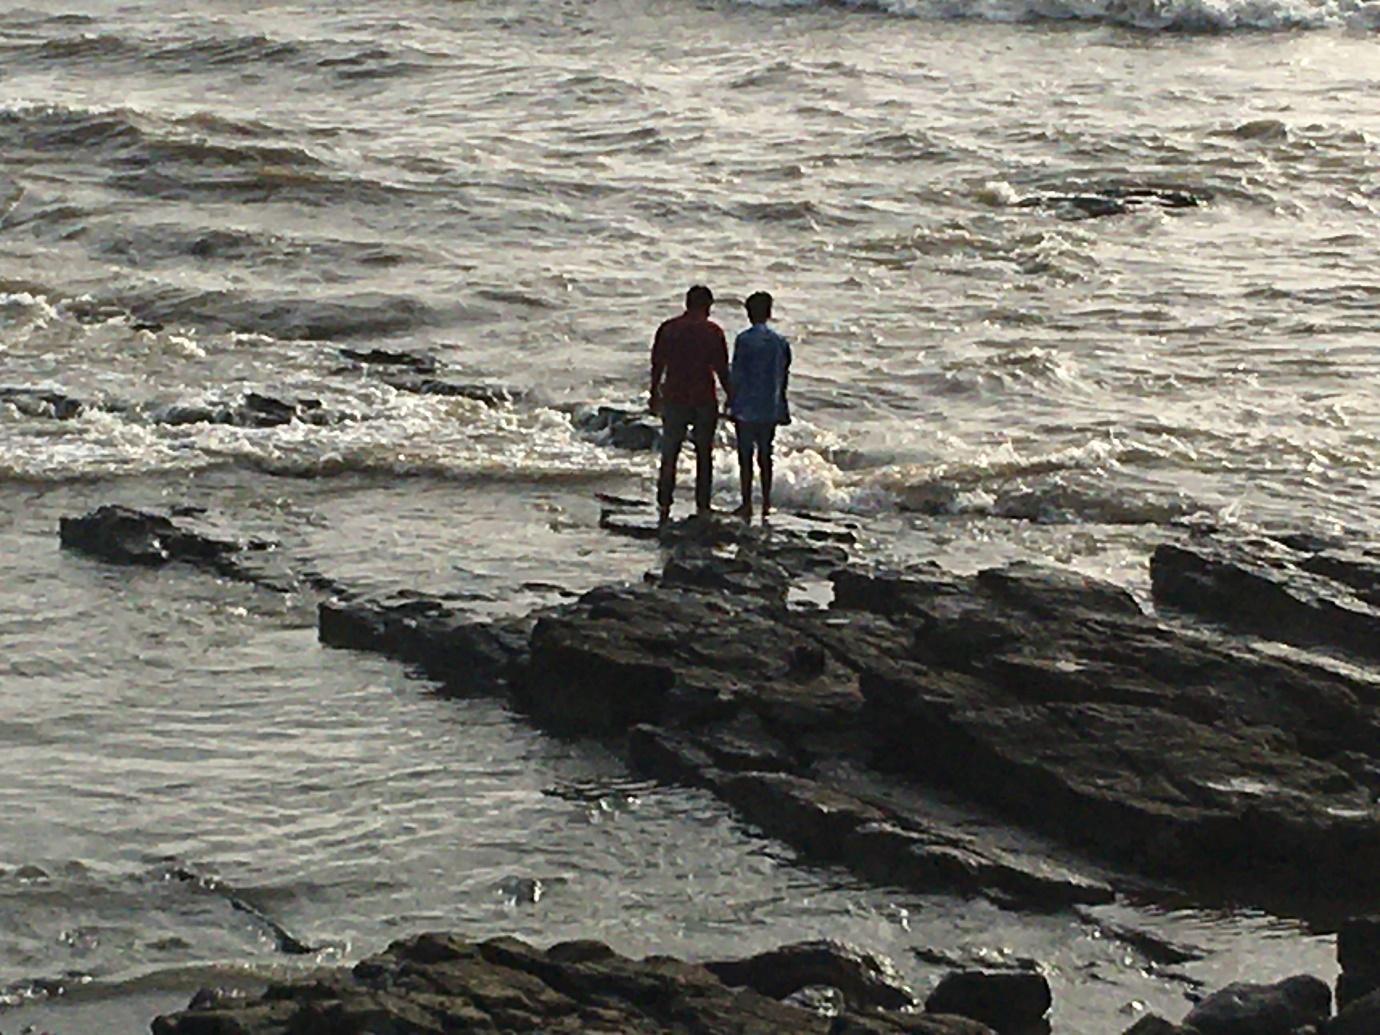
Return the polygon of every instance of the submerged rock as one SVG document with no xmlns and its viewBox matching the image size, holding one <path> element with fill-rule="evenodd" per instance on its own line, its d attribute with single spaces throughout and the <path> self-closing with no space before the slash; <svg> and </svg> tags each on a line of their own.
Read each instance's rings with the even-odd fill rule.
<svg viewBox="0 0 1380 1035">
<path fill-rule="evenodd" d="M 571 418 L 577 429 L 596 436 L 608 444 L 618 448 L 636 451 L 646 451 L 659 448 L 661 440 L 661 429 L 659 420 L 646 413 L 609 406 L 600 406 L 593 409 L 577 411 Z"/>
<path fill-rule="evenodd" d="M 298 422 L 319 425 L 336 424 L 348 418 L 327 410 L 319 399 L 281 399 L 255 392 L 248 392 L 238 400 L 228 403 L 175 404 L 154 410 L 147 416 L 155 423 L 176 426 L 199 424 L 210 424 L 249 428 L 264 428 L 279 427 Z"/>
<path fill-rule="evenodd" d="M 382 381 L 397 390 L 423 395 L 470 399 L 491 408 L 511 403 L 524 397 L 525 392 L 507 386 L 470 382 L 458 382 L 432 376 L 418 369 L 410 371 L 386 371 L 380 375 Z"/>
<path fill-rule="evenodd" d="M 1046 209 L 1080 218 L 1093 218 L 1127 214 L 1139 210 L 1149 209 L 1174 210 L 1198 207 L 1211 199 L 1206 192 L 1170 186 L 1142 185 L 1111 185 L 1064 191 L 1044 191 L 1021 198 L 1014 203 L 1016 207 Z"/>
<path fill-rule="evenodd" d="M 7 403 L 26 416 L 60 420 L 69 420 L 80 416 L 87 407 L 82 401 L 54 390 L 25 387 L 0 387 L 0 402 Z"/>
<path fill-rule="evenodd" d="M 157 566 L 173 561 L 185 561 L 219 569 L 248 544 L 239 541 L 222 538 L 203 532 L 172 516 L 143 511 L 119 505 L 106 505 L 83 517 L 64 517 L 60 519 L 59 532 L 62 544 L 111 562 L 148 566 Z"/>
<path fill-rule="evenodd" d="M 390 351 L 378 348 L 373 348 L 366 351 L 345 347 L 338 350 L 341 356 L 359 364 L 403 367 L 423 373 L 433 373 L 436 369 L 439 361 L 434 357 L 423 353 Z"/>
</svg>

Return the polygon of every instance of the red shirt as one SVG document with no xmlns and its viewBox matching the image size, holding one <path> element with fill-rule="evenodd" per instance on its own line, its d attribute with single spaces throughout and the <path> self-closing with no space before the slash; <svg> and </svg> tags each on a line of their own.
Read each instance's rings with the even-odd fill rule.
<svg viewBox="0 0 1380 1035">
<path fill-rule="evenodd" d="M 718 406 L 713 376 L 718 376 L 727 394 L 729 375 L 727 345 L 723 330 L 714 322 L 697 314 L 688 312 L 661 324 L 656 333 L 651 356 L 653 388 L 659 385 L 662 402 L 685 406 Z"/>
</svg>

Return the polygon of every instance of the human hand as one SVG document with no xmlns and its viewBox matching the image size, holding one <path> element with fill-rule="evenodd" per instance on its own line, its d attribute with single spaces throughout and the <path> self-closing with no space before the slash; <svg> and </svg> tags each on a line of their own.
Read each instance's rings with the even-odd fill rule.
<svg viewBox="0 0 1380 1035">
<path fill-rule="evenodd" d="M 648 410 L 653 415 L 660 415 L 661 411 L 661 400 L 658 392 L 652 392 L 649 397 L 648 404 Z"/>
</svg>

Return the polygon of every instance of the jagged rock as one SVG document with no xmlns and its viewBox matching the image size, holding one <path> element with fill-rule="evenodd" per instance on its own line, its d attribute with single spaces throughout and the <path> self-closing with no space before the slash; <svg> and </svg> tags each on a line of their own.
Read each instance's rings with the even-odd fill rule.
<svg viewBox="0 0 1380 1035">
<path fill-rule="evenodd" d="M 1154 551 L 1151 564 L 1153 594 L 1158 604 L 1193 613 L 1242 631 L 1301 646 L 1326 646 L 1340 648 L 1370 659 L 1380 659 L 1380 608 L 1364 597 L 1375 597 L 1375 586 L 1380 583 L 1380 561 L 1355 558 L 1348 562 L 1339 554 L 1306 554 L 1281 547 L 1270 551 L 1261 545 L 1249 550 L 1240 544 L 1211 542 L 1182 546 L 1163 544 Z"/>
<path fill-rule="evenodd" d="M 835 1018 L 828 1030 L 828 1035 L 895 1035 L 902 1032 L 911 1035 L 993 1035 L 992 1029 L 978 1021 L 953 1015 L 888 1011 L 865 1016 L 847 1015 Z"/>
<path fill-rule="evenodd" d="M 213 424 L 249 428 L 279 427 L 295 422 L 324 425 L 337 423 L 346 418 L 326 410 L 320 400 L 314 399 L 285 400 L 249 391 L 237 402 L 224 404 L 178 404 L 153 410 L 148 416 L 154 423 L 177 426 L 196 424 Z"/>
<path fill-rule="evenodd" d="M 600 406 L 592 410 L 577 411 L 572 418 L 575 425 L 579 430 L 596 435 L 609 444 L 619 448 L 637 451 L 645 451 L 659 448 L 661 440 L 661 429 L 658 421 L 645 413 L 608 406 Z"/>
<path fill-rule="evenodd" d="M 1144 615 L 1114 587 L 1024 567 L 970 577 L 952 576 L 932 567 L 900 573 L 844 569 L 835 575 L 835 610 L 867 609 L 911 634 L 887 656 L 850 648 L 861 670 L 860 688 L 878 719 L 878 761 L 915 777 L 940 782 L 1077 843 L 1156 872 L 1239 882 L 1243 870 L 1310 893 L 1327 893 L 1341 880 L 1354 885 L 1359 856 L 1380 863 L 1380 821 L 1369 790 L 1329 760 L 1351 750 L 1373 758 L 1380 736 L 1374 687 L 1321 666 L 1269 656 L 1163 625 Z"/>
<path fill-rule="evenodd" d="M 1071 191 L 1044 191 L 1022 198 L 1015 202 L 1016 207 L 1041 208 L 1067 213 L 1075 213 L 1084 219 L 1120 215 L 1147 208 L 1173 210 L 1196 207 L 1207 202 L 1211 196 L 1204 192 L 1177 187 L 1145 185 L 1110 185 Z"/>
<path fill-rule="evenodd" d="M 1344 971 L 1380 975 L 1380 915 L 1350 918 L 1343 922 L 1337 933 L 1337 956 L 1339 965 Z"/>
<path fill-rule="evenodd" d="M 661 577 L 661 585 L 710 589 L 742 594 L 749 594 L 784 602 L 791 580 L 790 573 L 778 563 L 750 551 L 743 551 L 733 558 L 724 558 L 696 549 L 677 548 L 665 565 Z"/>
<path fill-rule="evenodd" d="M 1337 935 L 1337 958 L 1342 972 L 1339 976 L 1337 986 L 1337 1002 L 1340 1009 L 1380 988 L 1380 916 L 1350 918 L 1342 924 Z"/>
<path fill-rule="evenodd" d="M 492 622 L 473 621 L 457 615 L 437 598 L 416 595 L 393 602 L 333 600 L 318 604 L 318 637 L 322 643 L 339 648 L 376 651 L 419 666 L 429 676 L 453 690 L 468 691 L 492 688 L 506 678 L 511 664 L 525 653 L 530 621 L 524 618 Z"/>
<path fill-rule="evenodd" d="M 54 390 L 23 387 L 0 387 L 0 402 L 7 403 L 28 417 L 67 420 L 80 416 L 86 407 L 81 401 Z"/>
<path fill-rule="evenodd" d="M 339 348 L 339 355 L 360 364 L 405 367 L 421 373 L 433 373 L 438 366 L 438 362 L 435 357 L 424 354 L 408 352 L 398 352 L 375 348 L 366 351 L 349 348 Z"/>
<path fill-rule="evenodd" d="M 1111 901 L 1115 896 L 1107 884 L 1053 863 L 1028 856 L 1018 856 L 958 832 L 911 816 L 903 817 L 908 826 L 899 826 L 894 815 L 889 822 L 864 824 L 853 831 L 845 846 L 845 858 L 853 861 L 853 868 L 882 882 L 927 892 L 945 889 L 962 894 L 980 894 L 1020 909 L 1060 909 L 1076 904 L 1097 904 Z"/>
<path fill-rule="evenodd" d="M 744 988 L 730 988 L 707 968 L 658 955 L 635 962 L 594 941 L 566 942 L 542 951 L 511 937 L 473 943 L 447 934 L 424 934 L 393 943 L 387 950 L 356 965 L 351 972 L 273 985 L 260 997 L 232 1002 L 211 1002 L 153 1021 L 154 1035 L 202 1035 L 209 1032 L 273 1035 L 318 1031 L 339 1035 L 376 1035 L 381 1032 L 493 1031 L 563 1035 L 616 1031 L 630 1035 L 825 1035 L 836 1021 Z M 978 1031 L 935 1018 L 933 1024 L 910 1026 L 911 1015 L 884 1011 L 856 1016 L 858 1033 L 909 1031 L 943 1035 L 978 1035 Z M 822 968 L 864 997 L 881 995 L 886 986 L 879 976 L 872 982 L 860 956 L 858 969 Z M 787 948 L 782 958 L 808 968 L 808 950 Z"/>
<path fill-rule="evenodd" d="M 389 370 L 380 375 L 383 382 L 398 390 L 416 394 L 468 399 L 479 402 L 488 407 L 493 408 L 519 400 L 525 396 L 524 392 L 506 386 L 466 382 L 456 382 L 430 376 L 420 371 L 397 371 Z"/>
<path fill-rule="evenodd" d="M 1001 1032 L 1031 1028 L 1041 1022 L 1052 1005 L 1052 994 L 1047 980 L 1040 973 L 1028 971 L 965 970 L 948 973 L 925 1001 L 925 1009 L 930 1013 L 956 1014 L 977 1020 Z"/>
<path fill-rule="evenodd" d="M 59 534 L 63 545 L 115 563 L 156 566 L 173 561 L 186 561 L 219 570 L 228 559 L 246 547 L 245 543 L 205 534 L 171 517 L 118 505 L 106 505 L 82 517 L 64 517 L 60 519 Z"/>
<path fill-rule="evenodd" d="M 822 986 L 839 990 L 849 1007 L 855 1010 L 896 1009 L 913 1006 L 915 998 L 889 962 L 840 942 L 824 940 L 795 943 L 739 960 L 708 962 L 703 966 L 727 985 L 750 988 L 772 999 L 784 999 L 808 986 Z"/>
<path fill-rule="evenodd" d="M 1184 1026 L 1203 1035 L 1288 1035 L 1305 1026 L 1323 1024 L 1331 1015 L 1332 995 L 1326 983 L 1310 975 L 1298 975 L 1273 984 L 1234 983 L 1209 996 L 1192 1009 L 1184 1020 Z"/>
<path fill-rule="evenodd" d="M 1192 1035 L 1192 1033 L 1181 1027 L 1153 1014 L 1148 1014 L 1140 1019 L 1123 1033 L 1123 1035 Z"/>
<path fill-rule="evenodd" d="M 611 533 L 631 538 L 657 541 L 668 547 L 711 549 L 732 546 L 751 551 L 759 557 L 774 560 L 795 574 L 817 571 L 831 571 L 847 563 L 848 555 L 841 545 L 855 543 L 856 533 L 847 526 L 802 516 L 778 513 L 770 526 L 753 526 L 731 517 L 719 516 L 702 517 L 696 516 L 662 524 L 648 513 L 619 505 L 601 509 L 600 527 Z"/>
<path fill-rule="evenodd" d="M 1353 1000 L 1343 1006 L 1335 1016 L 1322 1026 L 1322 1035 L 1374 1035 L 1380 1031 L 1380 990 L 1376 990 Z"/>
</svg>

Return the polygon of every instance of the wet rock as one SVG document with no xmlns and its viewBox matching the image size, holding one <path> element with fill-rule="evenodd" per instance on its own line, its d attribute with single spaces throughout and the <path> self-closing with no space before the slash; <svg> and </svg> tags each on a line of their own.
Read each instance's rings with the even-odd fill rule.
<svg viewBox="0 0 1380 1035">
<path fill-rule="evenodd" d="M 1203 1035 L 1288 1035 L 1305 1026 L 1323 1024 L 1331 1015 L 1332 995 L 1326 983 L 1312 976 L 1300 975 L 1272 984 L 1234 983 L 1209 996 L 1191 1010 L 1184 1020 L 1184 1026 Z"/>
<path fill-rule="evenodd" d="M 282 925 L 221 880 L 213 876 L 197 873 L 184 865 L 172 865 L 164 873 L 164 878 L 191 885 L 226 901 L 232 909 L 248 915 L 270 934 L 278 951 L 291 955 L 309 955 L 319 950 L 291 933 Z"/>
<path fill-rule="evenodd" d="M 525 392 L 505 386 L 471 382 L 457 382 L 435 377 L 416 371 L 395 371 L 389 370 L 381 374 L 382 381 L 397 390 L 416 394 L 473 400 L 491 408 L 509 404 L 524 397 Z"/>
<path fill-rule="evenodd" d="M 1340 555 L 1306 554 L 1280 547 L 1272 550 L 1258 544 L 1252 550 L 1236 543 L 1206 542 L 1183 546 L 1164 544 L 1156 549 L 1151 560 L 1152 587 L 1157 604 L 1199 615 L 1238 630 L 1304 647 L 1336 647 L 1370 659 L 1380 659 L 1380 609 L 1357 593 L 1374 596 L 1374 586 L 1380 583 L 1380 562 L 1355 560 L 1346 564 Z"/>
<path fill-rule="evenodd" d="M 329 600 L 318 604 L 318 637 L 322 643 L 334 647 L 378 652 L 419 666 L 427 676 L 457 692 L 493 689 L 505 679 L 513 662 L 525 654 L 531 622 L 526 617 L 489 622 L 466 619 L 436 597 L 413 595 L 403 599 L 388 601 Z"/>
<path fill-rule="evenodd" d="M 378 365 L 407 368 L 422 373 L 433 373 L 439 364 L 435 357 L 421 353 L 392 351 L 376 348 L 365 351 L 349 348 L 341 348 L 338 353 L 343 357 L 357 363 L 369 365 Z"/>
<path fill-rule="evenodd" d="M 703 550 L 680 548 L 675 551 L 664 567 L 661 577 L 662 585 L 704 589 L 759 596 L 784 603 L 791 580 L 790 573 L 778 563 L 748 550 L 730 558 L 722 558 Z"/>
<path fill-rule="evenodd" d="M 955 1014 L 976 1020 L 988 1025 L 1000 1033 L 1028 1030 L 1040 1024 L 1052 1005 L 1052 994 L 1047 981 L 1041 973 L 1025 971 L 966 970 L 948 973 L 925 1001 L 925 1010 L 932 1013 Z"/>
<path fill-rule="evenodd" d="M 1172 1023 L 1157 1015 L 1149 1014 L 1140 1019 L 1123 1033 L 1123 1035 L 1193 1035 L 1188 1030 Z"/>
<path fill-rule="evenodd" d="M 864 824 L 853 830 L 845 846 L 845 857 L 856 861 L 853 867 L 879 881 L 925 892 L 944 890 L 965 894 L 981 894 L 1015 908 L 1042 910 L 1062 909 L 1077 904 L 1097 904 L 1111 901 L 1115 895 L 1107 884 L 1043 859 L 1016 855 L 914 816 L 904 817 L 909 826 L 899 826 L 893 816 L 890 822 Z"/>
<path fill-rule="evenodd" d="M 597 1031 L 647 1035 L 689 1030 L 701 1035 L 826 1035 L 832 1021 L 749 990 L 729 988 L 706 968 L 661 956 L 635 961 L 594 942 L 567 942 L 542 951 L 510 937 L 474 943 L 446 934 L 425 934 L 393 943 L 385 952 L 362 961 L 352 971 L 271 986 L 263 996 L 238 1002 L 206 1004 L 153 1021 L 154 1035 L 231 1032 L 241 1035 L 286 1035 L 290 1032 L 328 1031 L 335 1035 L 376 1035 L 380 1032 L 494 1031 L 564 1035 Z M 864 1031 L 908 1030 L 865 1026 Z M 881 1019 L 865 1018 L 865 1024 L 882 1024 Z M 961 1029 L 932 1028 L 935 1033 Z"/>
<path fill-rule="evenodd" d="M 657 541 L 668 547 L 723 548 L 733 546 L 776 561 L 792 572 L 831 571 L 847 563 L 848 554 L 841 546 L 855 542 L 857 533 L 846 525 L 798 515 L 776 514 L 769 526 L 751 525 L 727 515 L 694 516 L 660 525 L 651 513 L 621 504 L 601 509 L 600 527 L 611 533 L 631 538 Z"/>
<path fill-rule="evenodd" d="M 636 451 L 645 451 L 659 448 L 661 440 L 660 420 L 642 412 L 607 406 L 600 406 L 591 410 L 577 411 L 572 418 L 574 425 L 581 431 L 597 436 L 600 440 L 618 448 Z"/>
<path fill-rule="evenodd" d="M 896 1035 L 903 1032 L 912 1035 L 993 1035 L 992 1029 L 977 1021 L 960 1016 L 894 1011 L 885 1011 L 866 1016 L 848 1015 L 835 1018 L 828 1030 L 828 1035 Z"/>
<path fill-rule="evenodd" d="M 773 999 L 785 999 L 806 987 L 821 986 L 839 990 L 849 1008 L 864 1012 L 873 1009 L 897 1009 L 913 1006 L 915 998 L 889 962 L 843 943 L 823 940 L 795 943 L 739 960 L 708 962 L 703 966 L 727 985 L 750 988 Z"/>
<path fill-rule="evenodd" d="M 1321 1027 L 1322 1035 L 1374 1035 L 1380 1031 L 1380 989 L 1355 999 L 1345 1004 L 1333 1018 Z"/>
<path fill-rule="evenodd" d="M 147 566 L 157 566 L 173 561 L 185 561 L 218 569 L 232 556 L 246 546 L 241 542 L 206 535 L 177 518 L 117 505 L 106 505 L 82 517 L 64 517 L 60 519 L 59 534 L 63 545 L 111 562 Z"/>
<path fill-rule="evenodd" d="M 265 428 L 280 427 L 296 422 L 324 425 L 338 423 L 347 417 L 326 410 L 319 399 L 281 399 L 255 392 L 249 392 L 236 402 L 220 404 L 175 404 L 152 411 L 148 416 L 154 423 L 176 426 L 199 424 L 212 424 L 248 428 Z"/>
<path fill-rule="evenodd" d="M 845 859 L 850 837 L 864 825 L 884 822 L 887 817 L 884 812 L 852 796 L 815 781 L 782 773 L 744 773 L 725 777 L 716 786 L 717 791 L 746 818 L 770 834 L 800 848 L 812 858 L 834 861 Z"/>
<path fill-rule="evenodd" d="M 1324 894 L 1340 881 L 1354 885 L 1358 854 L 1380 862 L 1380 823 L 1369 790 L 1331 760 L 1351 750 L 1372 758 L 1379 740 L 1375 689 L 1325 667 L 1268 656 L 1210 636 L 1169 627 L 1141 613 L 1116 588 L 1025 567 L 964 578 L 926 567 L 903 572 L 845 569 L 836 574 L 834 611 L 866 610 L 910 632 L 910 641 L 868 658 L 855 643 L 863 693 L 877 719 L 878 761 L 900 772 L 953 787 L 1066 839 L 1153 872 L 1239 884 L 1242 871 L 1309 894 Z"/>
<path fill-rule="evenodd" d="M 1380 916 L 1348 918 L 1341 926 L 1337 935 L 1337 956 L 1341 971 L 1337 987 L 1338 1007 L 1344 1007 L 1380 988 Z"/>
<path fill-rule="evenodd" d="M 203 987 L 194 994 L 189 1004 L 188 1010 L 208 1009 L 247 999 L 248 994 L 244 989 L 217 987 Z"/>
<path fill-rule="evenodd" d="M 1210 196 L 1204 192 L 1177 187 L 1148 185 L 1111 185 L 1072 191 L 1044 191 L 1022 198 L 1015 203 L 1017 207 L 1048 209 L 1080 218 L 1092 218 L 1120 215 L 1149 208 L 1165 210 L 1175 210 L 1197 207 L 1207 202 Z"/>
<path fill-rule="evenodd" d="M 23 414 L 30 417 L 63 420 L 69 420 L 80 416 L 86 407 L 81 401 L 54 390 L 20 387 L 0 387 L 0 403 L 7 403 Z"/>
</svg>

